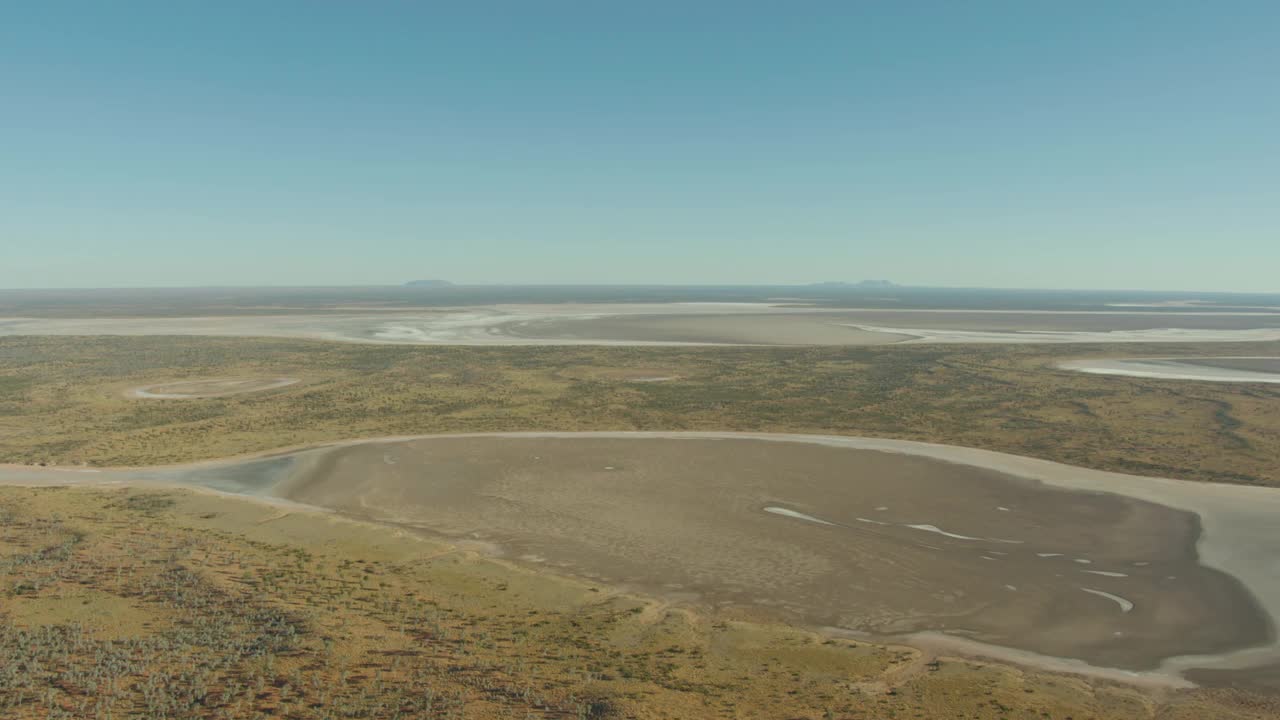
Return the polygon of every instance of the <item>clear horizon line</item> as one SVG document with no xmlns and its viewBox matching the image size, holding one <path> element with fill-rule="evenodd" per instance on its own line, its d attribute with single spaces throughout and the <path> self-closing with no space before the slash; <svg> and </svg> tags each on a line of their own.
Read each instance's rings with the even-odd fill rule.
<svg viewBox="0 0 1280 720">
<path fill-rule="evenodd" d="M 410 289 L 422 291 L 479 288 L 709 288 L 808 288 L 823 287 L 871 290 L 987 290 L 1017 292 L 1147 293 L 1221 294 L 1226 295 L 1280 295 L 1280 290 L 1245 290 L 1145 288 L 1095 288 L 908 284 L 892 283 L 886 286 L 861 285 L 861 281 L 820 281 L 800 283 L 654 283 L 633 282 L 613 283 L 560 282 L 554 283 L 519 282 L 461 282 L 438 286 L 412 286 L 408 282 L 396 284 L 300 284 L 264 285 L 247 284 L 86 286 L 2 287 L 0 292 L 117 291 L 164 290 L 240 290 L 263 289 L 355 289 L 359 288 Z"/>
</svg>

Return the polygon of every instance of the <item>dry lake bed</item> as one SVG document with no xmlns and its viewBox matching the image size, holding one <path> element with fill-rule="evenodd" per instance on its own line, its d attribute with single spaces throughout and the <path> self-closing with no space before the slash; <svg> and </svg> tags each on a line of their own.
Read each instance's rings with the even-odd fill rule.
<svg viewBox="0 0 1280 720">
<path fill-rule="evenodd" d="M 1267 672 L 1278 660 L 1273 621 L 1280 606 L 1280 539 L 1274 531 L 1280 491 L 1119 475 L 985 451 L 910 442 L 839 437 L 700 433 L 543 433 L 412 438 L 347 443 L 259 458 L 144 470 L 1 469 L 0 481 L 20 483 L 80 482 L 184 484 L 316 507 L 472 544 L 509 560 L 700 607 L 903 642 L 945 642 L 977 652 L 1084 671 L 1181 683 L 1198 672 Z"/>
</svg>

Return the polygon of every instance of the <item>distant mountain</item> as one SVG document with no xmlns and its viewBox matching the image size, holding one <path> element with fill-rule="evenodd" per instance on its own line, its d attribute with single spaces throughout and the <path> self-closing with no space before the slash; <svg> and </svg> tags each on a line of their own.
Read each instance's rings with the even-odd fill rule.
<svg viewBox="0 0 1280 720">
<path fill-rule="evenodd" d="M 857 288 L 894 288 L 899 286 L 891 281 L 883 280 L 873 280 L 869 279 L 853 283 L 842 281 L 832 281 L 813 283 L 812 287 L 834 287 Z"/>
<path fill-rule="evenodd" d="M 454 283 L 445 280 L 437 279 L 424 279 L 422 280 L 416 280 L 405 283 L 405 287 L 433 288 L 453 287 Z"/>
</svg>

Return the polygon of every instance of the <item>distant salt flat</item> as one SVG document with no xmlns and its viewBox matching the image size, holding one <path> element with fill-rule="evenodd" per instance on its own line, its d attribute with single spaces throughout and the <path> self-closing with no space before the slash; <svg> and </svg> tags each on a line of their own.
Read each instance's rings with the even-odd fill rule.
<svg viewBox="0 0 1280 720">
<path fill-rule="evenodd" d="M 1280 383 L 1280 357 L 1238 356 L 1215 358 L 1174 358 L 1077 360 L 1060 363 L 1058 368 L 1093 374 L 1137 377 L 1158 379 L 1248 383 Z"/>
<path fill-rule="evenodd" d="M 376 344 L 439 345 L 675 345 L 788 343 L 786 318 L 807 312 L 799 308 L 783 308 L 761 303 L 684 303 L 650 304 L 608 304 L 503 305 L 435 309 L 413 312 L 323 313 L 184 317 L 0 318 L 0 335 L 66 336 L 81 335 L 134 336 L 174 335 L 202 336 L 285 337 Z M 678 325 L 673 331 L 624 325 L 628 318 L 675 323 L 711 320 L 709 327 L 688 329 Z M 855 344 L 894 341 L 894 337 L 865 337 L 865 333 L 838 329 Z M 762 324 L 762 329 L 734 327 L 727 332 L 716 332 L 716 321 L 743 324 L 743 317 L 749 325 Z M 826 344 L 826 335 L 811 331 L 799 344 Z M 611 326 L 624 323 L 616 332 Z"/>
<path fill-rule="evenodd" d="M 913 328 L 857 324 L 850 326 L 863 331 L 909 337 L 902 343 L 926 344 L 1024 344 L 1186 342 L 1267 342 L 1280 340 L 1280 328 L 1203 329 L 1195 328 L 1157 328 L 1126 330 L 980 330 Z M 1101 316 L 1106 313 L 1094 313 Z"/>
<path fill-rule="evenodd" d="M 1123 303 L 1117 302 L 1105 303 L 1105 307 L 1123 308 L 1207 308 L 1213 311 L 1236 310 L 1246 310 L 1270 312 L 1275 312 L 1278 308 L 1273 305 L 1256 305 L 1222 304 L 1198 300 L 1170 300 L 1146 303 Z"/>
<path fill-rule="evenodd" d="M 280 314 L 182 317 L 0 318 L 0 335 L 183 335 L 284 337 L 381 344 L 438 345 L 876 345 L 899 343 L 1042 343 L 1231 342 L 1280 340 L 1280 313 L 1071 311 L 927 309 L 858 309 L 749 303 L 701 302 L 697 303 L 575 303 L 443 307 L 409 311 L 284 312 Z"/>
</svg>

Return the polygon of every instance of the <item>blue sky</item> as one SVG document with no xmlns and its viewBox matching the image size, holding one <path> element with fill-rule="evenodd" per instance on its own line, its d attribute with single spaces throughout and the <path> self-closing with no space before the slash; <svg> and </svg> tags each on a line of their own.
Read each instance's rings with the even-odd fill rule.
<svg viewBox="0 0 1280 720">
<path fill-rule="evenodd" d="M 586 2 L 65 2 L 0 2 L 0 287 L 309 284 L 394 284 L 425 276 L 464 282 L 785 283 L 874 277 L 912 284 L 1280 291 L 1280 3 L 1272 2 Z"/>
</svg>

